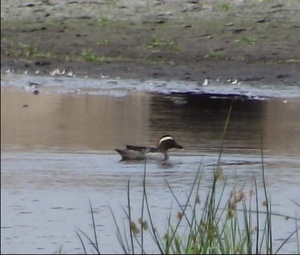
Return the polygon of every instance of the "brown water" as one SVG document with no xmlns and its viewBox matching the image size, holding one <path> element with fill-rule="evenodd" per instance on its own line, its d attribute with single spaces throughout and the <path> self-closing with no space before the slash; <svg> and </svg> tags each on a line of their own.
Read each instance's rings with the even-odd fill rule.
<svg viewBox="0 0 300 255">
<path fill-rule="evenodd" d="M 84 252 L 75 231 L 78 227 L 92 237 L 91 218 L 89 210 L 89 200 L 93 203 L 101 252 L 122 252 L 117 239 L 116 230 L 109 207 L 113 210 L 118 221 L 123 225 L 125 215 L 122 208 L 127 206 L 127 181 L 131 179 L 131 202 L 133 213 L 133 219 L 137 221 L 140 216 L 142 195 L 143 163 L 123 163 L 114 149 L 127 143 L 153 145 L 160 136 L 166 134 L 173 135 L 179 144 L 184 145 L 184 150 L 175 150 L 170 153 L 171 164 L 167 165 L 151 161 L 147 165 L 147 181 L 148 193 L 155 225 L 163 237 L 170 209 L 174 218 L 178 209 L 166 184 L 166 179 L 174 189 L 180 201 L 184 202 L 199 166 L 203 167 L 203 182 L 201 186 L 200 194 L 204 199 L 212 179 L 212 172 L 217 162 L 221 144 L 223 130 L 231 101 L 224 99 L 209 99 L 205 97 L 178 93 L 160 94 L 135 91 L 120 96 L 82 93 L 55 93 L 51 91 L 41 91 L 39 95 L 14 87 L 2 87 L 1 98 L 1 253 L 52 253 L 62 248 L 63 253 L 77 253 Z M 272 202 L 273 212 L 291 216 L 299 216 L 299 207 L 295 203 L 300 201 L 300 100 L 297 98 L 259 100 L 235 100 L 224 143 L 221 161 L 224 175 L 228 180 L 228 186 L 225 191 L 225 198 L 236 184 L 239 188 L 246 183 L 246 190 L 250 191 L 253 177 L 258 180 L 259 189 L 262 192 L 261 168 L 261 147 L 263 148 L 267 183 Z M 281 217 L 274 217 L 274 237 L 276 248 L 295 228 L 295 220 L 285 220 Z M 283 251 L 296 253 L 296 238 L 291 238 Z M 155 247 L 149 239 L 145 244 L 148 252 L 156 252 Z M 259 203 L 263 203 L 263 197 L 261 192 Z"/>
</svg>

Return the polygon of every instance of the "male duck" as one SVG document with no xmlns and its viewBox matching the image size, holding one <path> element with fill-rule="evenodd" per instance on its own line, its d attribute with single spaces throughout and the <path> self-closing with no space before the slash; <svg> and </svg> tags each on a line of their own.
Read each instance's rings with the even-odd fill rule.
<svg viewBox="0 0 300 255">
<path fill-rule="evenodd" d="M 115 149 L 121 156 L 123 161 L 124 160 L 145 160 L 152 153 L 158 152 L 163 153 L 164 157 L 164 161 L 168 160 L 169 159 L 168 150 L 172 148 L 177 148 L 182 149 L 183 147 L 176 142 L 172 136 L 168 135 L 163 135 L 159 140 L 156 147 L 137 146 L 133 145 L 126 145 L 126 149 Z"/>
</svg>

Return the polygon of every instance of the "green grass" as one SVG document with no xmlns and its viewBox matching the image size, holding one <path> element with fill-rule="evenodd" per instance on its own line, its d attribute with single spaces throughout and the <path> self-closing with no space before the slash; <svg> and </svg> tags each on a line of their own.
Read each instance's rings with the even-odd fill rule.
<svg viewBox="0 0 300 255">
<path fill-rule="evenodd" d="M 87 49 L 83 49 L 80 54 L 80 56 L 75 59 L 78 61 L 95 62 L 116 62 L 125 61 L 125 59 L 121 56 L 116 57 L 104 56 L 99 55 L 92 51 L 93 50 Z"/>
<path fill-rule="evenodd" d="M 217 4 L 217 8 L 222 11 L 228 11 L 234 8 L 235 7 L 231 4 L 227 2 L 222 2 L 224 3 L 219 3 Z"/>
<path fill-rule="evenodd" d="M 235 40 L 235 42 L 243 45 L 253 45 L 254 47 L 255 43 L 256 45 L 257 39 L 252 37 L 246 36 L 241 36 L 241 37 Z"/>
<path fill-rule="evenodd" d="M 93 44 L 99 46 L 106 46 L 111 45 L 111 42 L 106 39 L 104 40 L 97 40 L 93 41 Z"/>
<path fill-rule="evenodd" d="M 210 50 L 204 57 L 205 59 L 214 60 L 220 60 L 225 58 L 225 53 L 223 51 L 217 50 Z"/>
<path fill-rule="evenodd" d="M 300 63 L 300 59 L 298 58 L 290 58 L 292 59 L 288 59 L 277 61 L 280 63 L 289 64 L 294 63 L 297 64 L 295 63 Z"/>
<path fill-rule="evenodd" d="M 177 42 L 167 39 L 159 37 L 153 36 L 149 42 L 145 44 L 144 48 L 147 50 L 162 50 L 179 51 L 180 49 L 180 48 Z"/>
<path fill-rule="evenodd" d="M 96 22 L 97 24 L 101 26 L 105 26 L 112 25 L 116 23 L 114 20 L 106 18 L 99 18 L 101 19 L 97 19 Z"/>
<path fill-rule="evenodd" d="M 155 250 L 161 254 L 274 254 L 279 253 L 289 239 L 296 236 L 297 240 L 297 246 L 294 250 L 299 252 L 299 228 L 298 223 L 299 219 L 295 218 L 295 228 L 276 250 L 274 246 L 273 231 L 273 217 L 271 200 L 266 187 L 263 150 L 261 150 L 262 193 L 254 178 L 251 185 L 251 192 L 245 191 L 245 184 L 233 185 L 229 196 L 226 195 L 225 190 L 230 185 L 227 181 L 220 166 L 224 140 L 229 122 L 232 106 L 231 107 L 225 125 L 221 141 L 219 157 L 213 173 L 212 182 L 205 197 L 200 191 L 204 167 L 201 162 L 191 187 L 187 192 L 186 200 L 183 204 L 170 184 L 166 179 L 167 187 L 174 200 L 178 210 L 174 216 L 171 210 L 165 224 L 166 228 L 164 233 L 159 233 L 156 228 L 148 199 L 147 186 L 147 165 L 145 161 L 142 185 L 142 200 L 138 219 L 134 219 L 132 209 L 139 206 L 131 204 L 130 187 L 130 180 L 128 180 L 127 191 L 127 206 L 123 208 L 126 226 L 120 224 L 115 214 L 111 209 L 117 232 L 117 237 L 124 254 L 146 254 L 151 253 Z M 93 209 L 90 202 L 93 228 L 93 238 L 78 229 L 77 234 L 85 254 L 87 245 L 84 241 L 84 237 L 91 244 L 97 254 L 101 253 L 99 246 Z M 147 251 L 144 244 L 147 237 L 153 242 L 153 249 Z M 259 211 L 261 197 L 257 194 L 263 194 L 264 205 L 265 211 Z"/>
<path fill-rule="evenodd" d="M 56 59 L 57 60 L 61 60 L 66 62 L 71 61 L 75 61 L 98 62 L 115 62 L 126 61 L 125 57 L 120 56 L 116 57 L 107 56 L 103 56 L 99 55 L 90 49 L 82 49 L 81 52 L 76 55 L 59 55 L 55 53 L 50 52 L 46 52 L 39 49 L 35 45 L 31 45 L 19 43 L 13 47 L 4 50 L 4 55 L 9 56 L 15 57 L 30 58 L 42 58 L 52 60 Z M 110 42 L 107 39 L 102 41 L 94 41 L 94 45 L 100 46 L 104 46 L 109 45 Z"/>
<path fill-rule="evenodd" d="M 19 43 L 18 43 L 14 50 L 5 49 L 4 52 L 4 54 L 8 56 L 18 57 L 35 58 L 48 58 L 50 59 L 54 56 L 49 52 L 44 52 L 38 49 L 37 47 L 38 46 Z"/>
</svg>

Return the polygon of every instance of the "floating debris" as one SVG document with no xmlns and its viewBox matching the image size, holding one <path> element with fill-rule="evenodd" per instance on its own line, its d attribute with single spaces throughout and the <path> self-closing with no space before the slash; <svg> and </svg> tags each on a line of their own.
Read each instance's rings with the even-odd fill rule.
<svg viewBox="0 0 300 255">
<path fill-rule="evenodd" d="M 71 77 L 75 77 L 75 76 L 72 71 L 68 71 L 70 72 L 67 72 L 66 76 Z"/>
<path fill-rule="evenodd" d="M 50 75 L 55 76 L 59 76 L 64 74 L 65 72 L 65 71 L 64 69 L 61 73 L 60 69 L 57 69 L 53 70 L 51 73 L 50 71 Z"/>
<path fill-rule="evenodd" d="M 238 84 L 238 80 L 236 79 L 233 81 L 232 82 L 233 85 Z"/>
<path fill-rule="evenodd" d="M 81 94 L 83 92 L 79 89 L 76 89 L 73 93 L 77 94 Z"/>
<path fill-rule="evenodd" d="M 208 83 L 208 79 L 205 79 L 202 85 L 203 86 L 207 86 L 209 82 Z"/>
<path fill-rule="evenodd" d="M 239 81 L 237 80 L 239 79 L 228 78 L 230 79 L 227 79 L 226 83 L 231 83 L 233 85 L 239 85 L 243 82 Z"/>
</svg>

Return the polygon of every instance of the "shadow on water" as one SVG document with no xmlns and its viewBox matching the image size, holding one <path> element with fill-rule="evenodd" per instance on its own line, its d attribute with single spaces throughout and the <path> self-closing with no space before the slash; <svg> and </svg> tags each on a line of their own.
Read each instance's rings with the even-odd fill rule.
<svg viewBox="0 0 300 255">
<path fill-rule="evenodd" d="M 178 132 L 178 136 L 189 144 L 194 150 L 218 151 L 220 147 L 220 141 L 230 106 L 233 100 L 233 107 L 227 138 L 230 143 L 231 150 L 235 148 L 245 149 L 257 148 L 256 139 L 253 140 L 253 136 L 260 135 L 263 110 L 263 104 L 261 101 L 239 100 L 234 100 L 227 98 L 212 98 L 206 95 L 175 95 L 175 97 L 171 96 L 167 97 L 157 97 L 152 100 L 151 108 L 152 112 L 150 122 L 154 132 L 159 132 L 159 130 L 165 130 Z M 240 130 L 237 133 L 235 129 Z M 253 134 L 250 138 L 249 134 Z"/>
<path fill-rule="evenodd" d="M 173 135 L 179 143 L 184 146 L 184 151 L 171 151 L 172 165 L 167 167 L 157 163 L 148 163 L 147 170 L 149 200 L 153 201 L 153 216 L 161 227 L 165 225 L 163 214 L 170 215 L 171 197 L 165 182 L 166 178 L 179 195 L 184 199 L 201 161 L 205 168 L 203 190 L 212 179 L 211 172 L 216 163 L 219 151 L 225 122 L 231 102 L 228 98 L 213 98 L 202 95 L 173 93 L 166 95 L 138 92 L 119 97 L 114 96 L 68 93 L 61 94 L 42 92 L 37 95 L 22 90 L 3 87 L 1 93 L 1 182 L 2 202 L 1 251 L 5 253 L 26 252 L 53 252 L 62 246 L 64 252 L 82 252 L 80 242 L 75 237 L 75 225 L 89 234 L 90 220 L 88 198 L 92 201 L 96 213 L 101 238 L 103 252 L 121 252 L 116 246 L 117 241 L 108 204 L 117 212 L 121 211 L 120 206 L 126 204 L 127 180 L 131 179 L 132 205 L 139 206 L 142 192 L 141 183 L 143 176 L 143 163 L 122 163 L 119 156 L 113 149 L 127 143 L 153 145 L 160 136 L 166 134 Z M 279 99 L 251 100 L 244 98 L 235 98 L 231 117 L 224 143 L 222 166 L 225 175 L 230 177 L 229 186 L 257 177 L 260 185 L 261 169 L 260 148 L 262 134 L 264 141 L 268 186 L 275 202 L 274 209 L 282 213 L 289 213 L 294 201 L 299 201 L 299 173 L 300 163 L 298 157 L 300 153 L 300 102 L 296 99 L 285 100 Z M 277 233 L 288 233 L 290 225 L 283 223 Z M 116 217 L 124 217 L 121 212 Z M 157 199 L 165 203 L 156 203 Z"/>
<path fill-rule="evenodd" d="M 261 144 L 261 135 L 264 139 L 264 148 L 270 152 L 291 153 L 296 155 L 300 152 L 300 148 L 298 139 L 299 135 L 300 113 L 297 109 L 300 105 L 299 102 L 285 103 L 281 100 L 249 100 L 244 98 L 216 97 L 211 97 L 210 95 L 184 94 L 177 94 L 168 96 L 156 96 L 152 97 L 150 108 L 151 112 L 149 123 L 153 135 L 164 130 L 164 132 L 175 133 L 181 140 L 186 141 L 190 149 L 201 151 L 218 151 L 220 147 L 220 142 L 226 119 L 230 106 L 233 102 L 233 108 L 225 141 L 225 149 L 232 151 L 243 153 L 245 151 L 260 150 Z"/>
<path fill-rule="evenodd" d="M 157 139 L 163 134 L 171 134 L 184 144 L 185 152 L 215 152 L 219 150 L 224 125 L 232 99 L 226 98 L 219 98 L 202 95 L 190 94 L 179 94 L 163 95 L 140 93 L 134 93 L 124 97 L 66 94 L 41 94 L 37 96 L 29 93 L 22 93 L 14 91 L 2 91 L 1 129 L 2 135 L 2 145 L 4 150 L 11 146 L 29 149 L 63 149 L 111 151 L 117 146 L 128 143 L 149 145 L 156 144 Z M 225 141 L 225 150 L 241 153 L 260 150 L 261 134 L 264 139 L 264 149 L 271 153 L 277 153 L 299 155 L 300 150 L 299 146 L 300 104 L 297 100 L 286 102 L 280 99 L 258 100 L 249 100 L 242 98 L 235 98 L 233 104 L 233 109 Z"/>
</svg>

